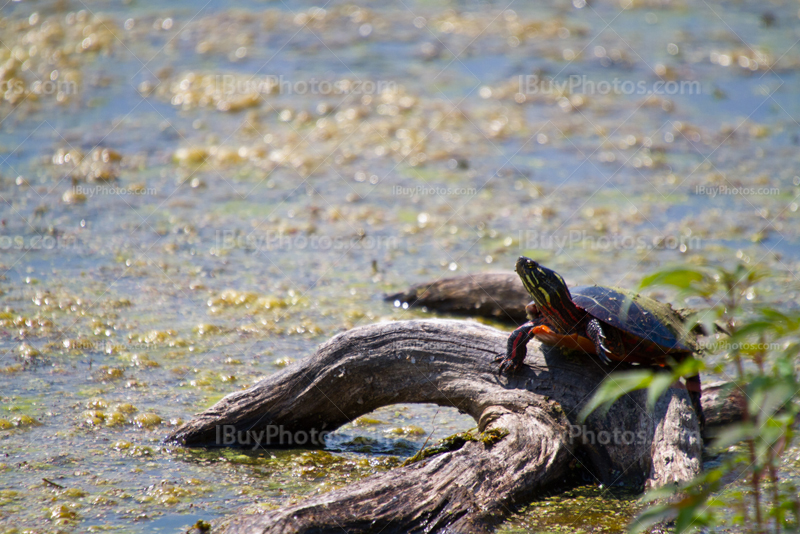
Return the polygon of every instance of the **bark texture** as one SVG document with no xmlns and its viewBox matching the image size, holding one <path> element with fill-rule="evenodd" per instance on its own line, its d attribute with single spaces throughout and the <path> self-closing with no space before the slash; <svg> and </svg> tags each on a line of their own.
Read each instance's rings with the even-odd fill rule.
<svg viewBox="0 0 800 534">
<path fill-rule="evenodd" d="M 221 425 L 234 425 L 238 431 L 261 430 L 267 425 L 282 425 L 286 430 L 330 431 L 381 406 L 399 403 L 433 403 L 461 410 L 473 416 L 484 439 L 466 442 L 463 446 L 325 494 L 310 497 L 296 505 L 258 515 L 227 518 L 215 527 L 215 532 L 236 533 L 411 532 L 444 533 L 490 532 L 516 504 L 526 502 L 547 486 L 561 483 L 572 470 L 581 469 L 605 484 L 628 484 L 642 489 L 691 478 L 700 471 L 702 442 L 696 417 L 685 389 L 671 388 L 648 413 L 643 392 L 622 397 L 605 416 L 593 415 L 584 423 L 578 423 L 578 413 L 611 368 L 586 355 L 566 354 L 532 340 L 523 371 L 514 377 L 499 376 L 493 359 L 505 350 L 507 333 L 477 323 L 451 320 L 415 320 L 368 325 L 342 333 L 320 346 L 317 352 L 246 390 L 232 393 L 179 428 L 168 439 L 187 446 L 215 446 Z M 708 385 L 703 399 L 709 428 L 736 417 L 736 411 L 722 386 Z"/>
</svg>

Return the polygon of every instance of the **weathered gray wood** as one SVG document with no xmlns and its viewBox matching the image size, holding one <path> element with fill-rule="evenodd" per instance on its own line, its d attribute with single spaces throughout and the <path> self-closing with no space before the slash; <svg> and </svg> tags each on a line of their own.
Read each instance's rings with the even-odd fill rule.
<svg viewBox="0 0 800 534">
<path fill-rule="evenodd" d="M 270 423 L 291 431 L 328 431 L 381 406 L 399 403 L 431 403 L 455 407 L 473 416 L 481 430 L 509 432 L 496 443 L 468 442 L 461 448 L 359 482 L 264 515 L 223 520 L 217 531 L 278 533 L 299 532 L 487 532 L 508 513 L 511 505 L 528 500 L 545 486 L 561 480 L 573 466 L 582 467 L 604 484 L 628 484 L 644 488 L 686 480 L 700 472 L 701 441 L 696 417 L 685 389 L 672 388 L 659 400 L 653 413 L 646 412 L 644 392 L 627 395 L 615 404 L 606 416 L 592 415 L 584 425 L 578 424 L 577 413 L 611 369 L 583 354 L 566 355 L 532 340 L 523 372 L 511 378 L 497 376 L 493 358 L 504 351 L 507 333 L 472 322 L 445 320 L 417 320 L 366 325 L 338 335 L 321 346 L 315 354 L 243 391 L 232 393 L 178 429 L 168 439 L 190 446 L 215 445 L 220 425 L 234 425 L 238 431 L 259 430 Z M 726 399 L 717 393 L 704 400 L 709 427 L 729 416 L 719 416 Z"/>
<path fill-rule="evenodd" d="M 531 299 L 517 275 L 512 272 L 488 272 L 463 275 L 415 285 L 404 291 L 385 296 L 386 301 L 406 303 L 411 307 L 424 307 L 432 311 L 479 317 L 485 317 L 511 324 L 520 324 L 526 321 L 525 306 Z"/>
</svg>

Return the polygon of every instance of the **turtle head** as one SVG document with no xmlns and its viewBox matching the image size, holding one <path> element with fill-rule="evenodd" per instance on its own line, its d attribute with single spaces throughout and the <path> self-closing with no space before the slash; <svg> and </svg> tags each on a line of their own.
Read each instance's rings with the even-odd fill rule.
<svg viewBox="0 0 800 534">
<path fill-rule="evenodd" d="M 516 262 L 516 270 L 526 289 L 542 312 L 563 306 L 568 303 L 572 305 L 572 299 L 568 288 L 562 277 L 557 273 L 522 255 Z"/>
</svg>

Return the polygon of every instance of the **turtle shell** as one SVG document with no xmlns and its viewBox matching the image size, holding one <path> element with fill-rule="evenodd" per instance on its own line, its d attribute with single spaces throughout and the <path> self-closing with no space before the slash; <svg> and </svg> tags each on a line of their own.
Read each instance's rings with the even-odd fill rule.
<svg viewBox="0 0 800 534">
<path fill-rule="evenodd" d="M 570 289 L 573 302 L 592 316 L 607 324 L 636 337 L 647 340 L 671 352 L 690 352 L 695 350 L 695 344 L 691 337 L 686 335 L 683 322 L 678 314 L 667 304 L 618 288 L 599 286 L 577 286 Z"/>
</svg>

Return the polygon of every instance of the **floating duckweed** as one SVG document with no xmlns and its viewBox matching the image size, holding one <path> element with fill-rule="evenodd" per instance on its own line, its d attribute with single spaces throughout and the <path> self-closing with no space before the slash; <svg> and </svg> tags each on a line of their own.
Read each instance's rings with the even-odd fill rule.
<svg viewBox="0 0 800 534">
<path fill-rule="evenodd" d="M 290 365 L 296 361 L 294 358 L 288 357 L 282 357 L 284 358 L 280 358 L 273 361 L 273 365 L 277 367 L 282 368 Z"/>
<path fill-rule="evenodd" d="M 138 410 L 136 407 L 129 403 L 121 403 L 113 406 L 112 409 L 114 411 L 125 414 L 129 414 L 137 412 Z"/>
<path fill-rule="evenodd" d="M 222 327 L 216 325 L 203 323 L 196 326 L 193 330 L 198 336 L 211 335 L 219 333 L 223 331 Z"/>
<path fill-rule="evenodd" d="M 351 422 L 356 426 L 366 426 L 373 425 L 386 424 L 382 421 L 365 415 L 357 418 Z"/>
<path fill-rule="evenodd" d="M 169 341 L 177 336 L 177 332 L 173 330 L 169 329 L 164 331 L 153 330 L 144 334 L 137 335 L 135 334 L 129 334 L 128 338 L 132 343 L 162 344 Z"/>
<path fill-rule="evenodd" d="M 259 88 L 254 87 L 245 93 L 222 91 L 219 82 L 221 77 L 217 75 L 197 75 L 192 72 L 177 75 L 171 83 L 159 85 L 156 89 L 156 94 L 163 99 L 168 99 L 172 105 L 187 110 L 198 107 L 211 107 L 223 112 L 234 112 L 261 105 L 261 91 L 271 91 L 266 85 Z M 145 97 L 152 92 L 153 88 L 148 85 L 140 85 L 139 90 Z M 228 85 L 233 84 L 237 76 L 227 73 L 224 77 Z M 239 86 L 253 79 L 249 76 L 239 75 Z M 207 45 L 201 42 L 198 46 L 198 52 L 205 53 Z M 246 48 L 241 47 L 237 50 L 246 52 Z M 248 86 L 255 85 L 249 82 Z"/>
<path fill-rule="evenodd" d="M 151 448 L 145 446 L 137 445 L 125 440 L 121 440 L 114 443 L 112 447 L 113 449 L 121 452 L 126 452 L 130 456 L 137 457 L 152 456 L 153 452 Z"/>
<path fill-rule="evenodd" d="M 503 533 L 564 531 L 577 534 L 585 532 L 625 532 L 631 516 L 641 505 L 640 496 L 625 489 L 608 487 L 582 486 L 565 492 L 553 497 L 548 497 L 531 503 L 513 517 L 497 531 Z"/>
<path fill-rule="evenodd" d="M 105 412 L 98 410 L 88 410 L 82 413 L 82 418 L 84 423 L 91 426 L 97 426 L 102 424 L 105 420 L 106 416 Z"/>
<path fill-rule="evenodd" d="M 194 166 L 199 165 L 205 162 L 209 155 L 208 152 L 205 148 L 195 147 L 190 148 L 181 148 L 176 151 L 174 155 L 175 161 L 181 164 Z"/>
<path fill-rule="evenodd" d="M 217 297 L 211 298 L 208 300 L 207 305 L 212 308 L 239 307 L 246 307 L 248 308 L 258 300 L 259 296 L 256 294 L 251 292 L 239 291 L 231 289 L 228 289 L 221 292 Z"/>
<path fill-rule="evenodd" d="M 423 449 L 419 451 L 413 456 L 401 464 L 404 466 L 412 464 L 424 459 L 443 453 L 460 449 L 466 442 L 475 441 L 479 439 L 471 432 L 462 432 L 447 437 L 440 440 L 434 445 Z"/>
<path fill-rule="evenodd" d="M 260 459 L 256 457 L 250 456 L 246 454 L 232 454 L 227 456 L 227 460 L 231 463 L 245 465 L 257 465 L 262 463 Z"/>
<path fill-rule="evenodd" d="M 104 410 L 108 407 L 108 403 L 103 399 L 99 398 L 95 398 L 90 400 L 86 404 L 87 408 L 97 410 Z"/>
<path fill-rule="evenodd" d="M 344 458 L 330 453 L 326 451 L 309 451 L 303 453 L 292 462 L 300 466 L 313 468 L 318 467 L 329 467 L 346 462 Z"/>
<path fill-rule="evenodd" d="M 360 310 L 352 309 L 354 310 L 348 310 L 346 314 L 346 316 L 348 319 L 356 321 L 362 319 L 366 317 L 366 313 L 364 311 Z"/>
<path fill-rule="evenodd" d="M 7 504 L 20 496 L 20 492 L 15 490 L 7 490 L 3 489 L 5 490 L 0 490 L 0 506 Z"/>
<path fill-rule="evenodd" d="M 12 421 L 13 425 L 18 427 L 37 426 L 41 424 L 39 421 L 27 415 L 22 415 L 13 418 Z"/>
<path fill-rule="evenodd" d="M 180 498 L 193 496 L 196 495 L 196 491 L 184 485 L 180 485 L 162 482 L 162 483 L 154 487 L 148 493 L 159 498 L 160 502 L 171 505 L 176 504 L 180 501 Z"/>
<path fill-rule="evenodd" d="M 105 425 L 111 427 L 124 425 L 127 421 L 126 415 L 118 412 L 111 412 L 105 415 Z"/>
<path fill-rule="evenodd" d="M 62 343 L 63 348 L 67 350 L 84 351 L 90 351 L 95 349 L 95 343 L 93 340 L 85 338 L 76 339 L 72 339 L 68 338 L 63 340 Z"/>
<path fill-rule="evenodd" d="M 169 506 L 178 504 L 181 500 L 173 495 L 162 495 L 158 497 L 158 502 L 163 505 L 167 505 Z"/>
<path fill-rule="evenodd" d="M 412 436 L 423 436 L 427 434 L 424 429 L 414 425 L 407 425 L 409 426 L 396 427 L 385 430 L 385 433 L 393 435 Z"/>
<path fill-rule="evenodd" d="M 50 518 L 56 520 L 73 520 L 77 519 L 77 513 L 68 506 L 63 504 L 59 505 L 56 505 L 50 508 Z"/>
<path fill-rule="evenodd" d="M 108 367 L 110 366 L 101 366 L 98 373 L 94 374 L 100 380 L 117 380 L 123 378 L 124 374 L 124 370 L 123 369 Z"/>
<path fill-rule="evenodd" d="M 201 371 L 195 370 L 197 374 L 195 378 L 189 381 L 189 384 L 194 387 L 206 387 L 211 386 L 214 384 L 217 377 L 212 371 L 206 370 Z"/>
<path fill-rule="evenodd" d="M 78 204 L 86 202 L 87 197 L 84 193 L 78 192 L 74 190 L 67 190 L 62 196 L 62 201 L 66 204 Z"/>
<path fill-rule="evenodd" d="M 97 495 L 88 500 L 91 505 L 96 506 L 110 506 L 115 504 L 117 502 L 102 495 Z M 92 530 L 93 526 L 88 528 L 89 532 L 100 531 L 101 527 L 94 527 L 97 529 Z"/>
<path fill-rule="evenodd" d="M 14 424 L 10 421 L 6 419 L 0 419 L 0 430 L 7 430 L 13 428 L 14 428 Z"/>
<path fill-rule="evenodd" d="M 299 324 L 292 326 L 288 327 L 284 332 L 288 335 L 303 334 L 307 334 L 315 336 L 323 333 L 322 329 L 320 328 L 313 322 L 305 320 L 301 320 Z"/>
<path fill-rule="evenodd" d="M 40 355 L 39 350 L 27 343 L 23 343 L 18 346 L 18 351 L 21 357 L 25 359 L 32 359 Z"/>
<path fill-rule="evenodd" d="M 71 498 L 80 498 L 84 497 L 88 494 L 79 488 L 68 488 L 61 494 Z"/>
<path fill-rule="evenodd" d="M 211 530 L 211 524 L 203 520 L 198 520 L 193 526 L 193 528 L 202 533 L 207 532 Z"/>
<path fill-rule="evenodd" d="M 114 180 L 119 176 L 119 167 L 118 162 L 123 158 L 118 152 L 107 148 L 95 148 L 89 155 L 85 156 L 79 150 L 73 149 L 69 150 L 61 149 L 57 150 L 51 160 L 54 165 L 68 165 L 70 169 L 69 174 L 74 183 L 82 181 L 91 182 L 99 181 L 106 182 Z"/>
<path fill-rule="evenodd" d="M 281 309 L 286 308 L 291 305 L 296 305 L 299 301 L 299 299 L 295 297 L 291 297 L 290 299 L 282 299 L 274 297 L 268 297 L 259 299 L 258 304 L 265 309 Z"/>
<path fill-rule="evenodd" d="M 151 428 L 161 424 L 162 420 L 161 417 L 154 413 L 150 412 L 145 412 L 139 414 L 135 416 L 133 420 L 136 425 L 143 428 Z"/>
<path fill-rule="evenodd" d="M 129 354 L 128 358 L 132 366 L 144 368 L 151 368 L 160 367 L 159 363 L 150 359 L 148 355 L 135 353 L 133 354 Z"/>
</svg>

